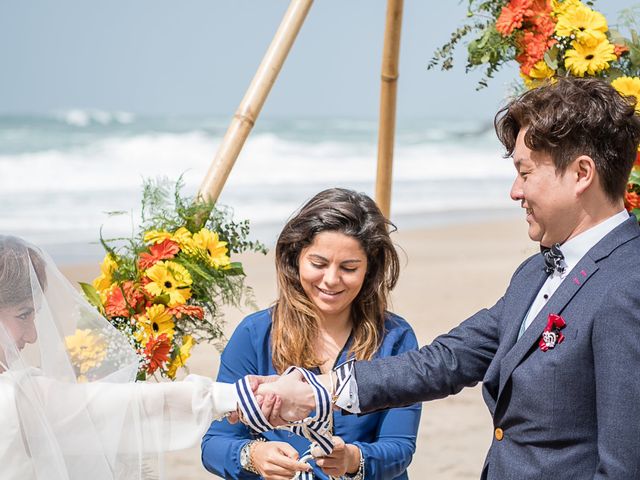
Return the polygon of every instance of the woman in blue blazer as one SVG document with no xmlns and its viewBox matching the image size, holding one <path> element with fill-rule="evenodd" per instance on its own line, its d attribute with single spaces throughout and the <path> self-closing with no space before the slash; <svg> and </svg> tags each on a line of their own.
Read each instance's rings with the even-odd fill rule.
<svg viewBox="0 0 640 480">
<path fill-rule="evenodd" d="M 232 382 L 248 374 L 267 375 L 280 374 L 290 365 L 301 366 L 322 374 L 350 358 L 369 359 L 390 356 L 418 348 L 414 332 L 405 320 L 387 311 L 388 296 L 399 276 L 399 260 L 388 233 L 389 223 L 369 196 L 349 190 L 333 188 L 319 193 L 291 218 L 279 236 L 275 253 L 279 295 L 273 307 L 246 317 L 237 328 L 223 352 L 217 381 Z M 312 462 L 314 478 L 342 477 L 348 479 L 407 479 L 406 471 L 414 452 L 421 407 L 417 404 L 362 416 L 334 413 L 333 430 L 335 448 L 331 455 Z M 213 423 L 202 442 L 202 461 L 208 470 L 225 478 L 291 479 L 296 472 L 292 467 L 309 447 L 309 440 L 284 431 L 273 431 L 256 438 L 242 423 L 232 425 L 225 421 Z"/>
</svg>

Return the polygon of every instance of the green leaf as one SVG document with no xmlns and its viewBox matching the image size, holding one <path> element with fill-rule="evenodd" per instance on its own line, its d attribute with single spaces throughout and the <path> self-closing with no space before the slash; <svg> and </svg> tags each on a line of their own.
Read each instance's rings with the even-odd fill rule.
<svg viewBox="0 0 640 480">
<path fill-rule="evenodd" d="M 231 262 L 229 266 L 229 267 L 224 269 L 225 274 L 232 275 L 244 275 L 244 270 L 242 264 L 239 262 Z"/>
<path fill-rule="evenodd" d="M 558 48 L 555 46 L 545 52 L 544 56 L 544 60 L 548 67 L 554 70 L 558 70 Z"/>
<path fill-rule="evenodd" d="M 97 291 L 93 285 L 83 282 L 79 282 L 79 283 L 84 294 L 89 303 L 98 309 L 102 313 L 104 314 L 104 308 L 101 301 L 100 296 Z"/>
<path fill-rule="evenodd" d="M 629 183 L 637 185 L 640 184 L 640 169 L 638 168 L 633 168 L 629 177 L 628 182 Z"/>
<path fill-rule="evenodd" d="M 152 300 L 152 304 L 161 304 L 167 306 L 170 300 L 170 295 L 168 294 L 162 294 L 164 295 L 159 295 L 153 298 Z"/>
</svg>

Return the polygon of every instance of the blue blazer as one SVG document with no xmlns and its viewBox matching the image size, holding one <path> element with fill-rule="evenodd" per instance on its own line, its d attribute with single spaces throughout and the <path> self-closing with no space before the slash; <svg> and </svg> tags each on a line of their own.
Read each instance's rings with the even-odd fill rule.
<svg viewBox="0 0 640 480">
<path fill-rule="evenodd" d="M 585 255 L 562 283 L 519 340 L 517 336 L 522 320 L 546 278 L 541 254 L 531 257 L 517 269 L 505 294 L 492 308 L 480 311 L 452 330 L 418 351 L 387 359 L 355 363 L 355 371 L 361 409 L 366 411 L 444 397 L 482 380 L 484 398 L 493 418 L 494 435 L 481 478 L 499 480 L 640 479 L 640 231 L 635 218 L 631 217 L 606 236 Z M 551 313 L 561 315 L 566 323 L 563 342 L 545 352 L 537 345 Z"/>
<path fill-rule="evenodd" d="M 414 451 L 421 410 L 420 403 L 403 408 L 399 408 L 364 416 L 344 415 L 339 412 L 334 412 L 334 434 L 359 447 L 365 459 L 366 479 L 407 479 L 406 470 L 411 461 Z M 270 310 L 263 310 L 247 317 L 239 324 L 222 354 L 220 368 L 217 381 L 231 383 L 248 374 L 269 375 L 276 374 L 272 361 L 270 333 L 272 323 Z M 253 437 L 247 427 L 240 423 L 232 425 L 225 420 L 212 424 L 202 441 L 202 460 L 206 469 L 224 478 L 241 479 L 254 479 L 259 477 L 241 468 L 239 460 L 241 448 Z M 413 330 L 405 320 L 390 313 L 385 323 L 385 333 L 381 346 L 375 356 L 380 357 L 392 356 L 407 351 L 417 349 L 417 341 Z M 264 433 L 266 440 L 288 442 L 301 454 L 310 446 L 305 438 L 282 431 Z M 323 479 L 329 478 L 313 463 L 315 477 Z M 346 347 L 337 361 L 346 361 Z"/>
</svg>

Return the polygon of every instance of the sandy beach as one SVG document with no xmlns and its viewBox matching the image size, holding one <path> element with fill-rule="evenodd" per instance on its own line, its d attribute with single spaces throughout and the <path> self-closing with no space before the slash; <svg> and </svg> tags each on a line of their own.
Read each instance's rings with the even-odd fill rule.
<svg viewBox="0 0 640 480">
<path fill-rule="evenodd" d="M 421 344 L 429 343 L 438 334 L 445 332 L 481 308 L 491 306 L 503 293 L 515 268 L 528 256 L 536 251 L 536 246 L 528 239 L 524 219 L 466 224 L 394 233 L 393 237 L 400 250 L 403 266 L 400 281 L 393 294 L 393 310 L 411 323 Z M 491 419 L 482 399 L 480 389 L 478 385 L 450 398 L 424 404 L 416 452 L 409 470 L 411 479 L 465 480 L 478 478 L 492 435 Z M 240 257 L 246 268 L 249 284 L 254 290 L 258 308 L 266 308 L 275 298 L 275 276 L 272 253 L 265 256 L 253 254 Z M 188 450 L 171 454 L 167 462 L 168 478 L 202 480 L 213 477 L 201 467 L 199 446 Z M 214 347 L 201 345 L 196 348 L 189 364 L 191 372 L 216 377 L 219 353 Z M 65 265 L 63 271 L 73 281 L 89 281 L 98 273 L 97 265 Z M 253 310 L 247 308 L 243 311 L 228 310 L 226 331 L 229 335 L 242 317 Z"/>
</svg>

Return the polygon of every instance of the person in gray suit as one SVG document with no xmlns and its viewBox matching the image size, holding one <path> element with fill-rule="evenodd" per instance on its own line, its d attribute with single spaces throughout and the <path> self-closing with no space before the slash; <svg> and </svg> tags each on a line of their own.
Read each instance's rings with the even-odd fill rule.
<svg viewBox="0 0 640 480">
<path fill-rule="evenodd" d="M 595 79 L 567 78 L 522 94 L 496 114 L 496 132 L 518 171 L 510 194 L 525 209 L 529 235 L 544 251 L 525 260 L 516 270 L 504 295 L 493 307 L 483 309 L 418 351 L 372 361 L 359 361 L 342 367 L 346 384 L 335 404 L 355 414 L 445 397 L 457 393 L 463 388 L 483 382 L 482 394 L 494 421 L 494 436 L 480 478 L 501 480 L 640 479 L 640 228 L 635 218 L 625 211 L 624 202 L 627 180 L 635 160 L 640 139 L 640 120 L 634 110 L 634 99 L 622 97 L 608 83 Z M 278 394 L 278 407 L 270 421 L 303 419 L 315 405 L 310 387 L 294 373 L 276 381 L 264 379 L 260 389 Z M 319 377 L 329 390 L 336 391 L 327 377 Z"/>
</svg>

